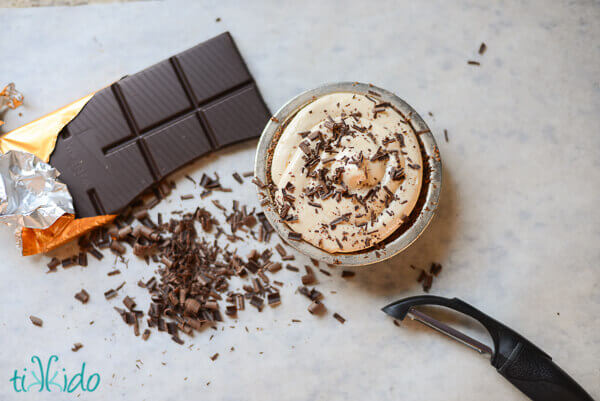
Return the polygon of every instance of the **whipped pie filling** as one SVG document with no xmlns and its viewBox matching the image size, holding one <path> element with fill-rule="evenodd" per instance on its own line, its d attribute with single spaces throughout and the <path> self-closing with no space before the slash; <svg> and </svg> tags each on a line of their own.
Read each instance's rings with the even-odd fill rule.
<svg viewBox="0 0 600 401">
<path fill-rule="evenodd" d="M 382 102 L 373 97 L 350 93 L 333 93 L 316 99 L 302 108 L 291 120 L 281 134 L 273 152 L 270 177 L 275 185 L 274 195 L 277 211 L 281 219 L 304 240 L 330 253 L 359 251 L 371 247 L 393 233 L 409 215 L 417 202 L 422 183 L 422 160 L 418 140 L 411 127 L 389 103 Z"/>
</svg>

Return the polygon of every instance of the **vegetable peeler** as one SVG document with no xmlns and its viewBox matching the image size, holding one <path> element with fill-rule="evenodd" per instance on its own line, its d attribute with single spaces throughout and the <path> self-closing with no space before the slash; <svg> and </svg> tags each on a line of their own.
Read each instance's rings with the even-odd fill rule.
<svg viewBox="0 0 600 401">
<path fill-rule="evenodd" d="M 386 306 L 382 309 L 385 313 L 402 321 L 406 316 L 440 332 L 480 353 L 490 355 L 491 363 L 500 374 L 531 399 L 535 401 L 593 401 L 590 395 L 564 371 L 552 361 L 551 357 L 518 333 L 465 302 L 457 298 L 447 298 L 436 296 L 425 295 L 402 299 Z M 482 343 L 416 309 L 416 307 L 426 305 L 443 306 L 471 317 L 480 322 L 491 335 L 493 343 L 493 349 Z"/>
</svg>

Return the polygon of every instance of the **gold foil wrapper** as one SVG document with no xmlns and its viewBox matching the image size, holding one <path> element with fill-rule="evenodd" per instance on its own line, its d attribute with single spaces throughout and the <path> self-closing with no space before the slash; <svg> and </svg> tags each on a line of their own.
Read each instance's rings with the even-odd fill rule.
<svg viewBox="0 0 600 401">
<path fill-rule="evenodd" d="M 57 138 L 60 132 L 83 108 L 88 101 L 92 98 L 93 94 L 87 96 L 37 120 L 11 131 L 0 138 L 0 152 L 5 153 L 10 150 L 19 150 L 34 154 L 47 163 L 55 147 Z"/>
<path fill-rule="evenodd" d="M 70 121 L 74 119 L 94 95 L 90 94 L 68 105 L 41 118 L 16 129 L 0 137 L 0 152 L 5 153 L 11 150 L 18 150 L 32 153 L 47 163 L 56 145 L 57 138 L 60 132 Z M 106 215 L 77 219 L 71 214 L 65 214 L 55 221 L 52 226 L 45 229 L 35 229 L 24 227 L 21 232 L 22 254 L 26 256 L 50 251 L 96 228 L 112 222 L 117 215 Z"/>
<path fill-rule="evenodd" d="M 22 229 L 21 237 L 22 241 L 22 255 L 27 256 L 47 252 L 60 246 L 94 229 L 109 223 L 115 219 L 117 215 L 106 215 L 77 219 L 71 214 L 65 214 L 58 219 L 53 225 L 46 229 L 34 229 L 26 227 Z"/>
</svg>

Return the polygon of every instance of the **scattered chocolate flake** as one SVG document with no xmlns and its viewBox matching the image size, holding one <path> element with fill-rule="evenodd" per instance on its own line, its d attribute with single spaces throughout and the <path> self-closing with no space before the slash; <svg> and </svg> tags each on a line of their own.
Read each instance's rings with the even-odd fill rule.
<svg viewBox="0 0 600 401">
<path fill-rule="evenodd" d="M 274 273 L 282 269 L 282 267 L 281 263 L 275 262 L 269 262 L 265 267 L 269 272 Z M 276 281 L 273 283 L 277 283 Z"/>
<path fill-rule="evenodd" d="M 94 248 L 90 248 L 88 252 L 98 260 L 102 260 L 104 256 L 101 252 Z"/>
<path fill-rule="evenodd" d="M 286 269 L 291 271 L 298 272 L 299 272 L 299 269 L 296 267 L 292 265 L 288 264 L 286 265 Z"/>
<path fill-rule="evenodd" d="M 427 274 L 423 282 L 423 290 L 428 293 L 431 288 L 433 280 L 433 276 Z"/>
<path fill-rule="evenodd" d="M 254 176 L 254 172 L 252 171 L 249 171 L 242 173 L 242 175 L 244 178 L 248 178 Z"/>
<path fill-rule="evenodd" d="M 86 252 L 80 252 L 78 255 L 78 264 L 83 267 L 85 267 L 88 265 L 87 254 Z"/>
<path fill-rule="evenodd" d="M 197 183 L 191 176 L 186 174 L 185 177 L 187 179 L 196 185 Z"/>
<path fill-rule="evenodd" d="M 287 255 L 287 253 L 285 249 L 282 245 L 278 243 L 275 247 L 276 251 L 280 254 L 281 257 L 283 257 Z"/>
<path fill-rule="evenodd" d="M 433 280 L 433 276 L 429 274 L 424 270 L 422 270 L 417 278 L 417 282 L 421 282 L 424 291 L 427 292 L 431 289 L 432 284 Z"/>
<path fill-rule="evenodd" d="M 313 271 L 310 267 L 311 266 L 305 266 L 306 272 L 306 274 L 302 276 L 301 280 L 304 285 L 308 285 L 312 284 L 316 282 L 316 278 Z"/>
<path fill-rule="evenodd" d="M 296 241 L 298 241 L 302 240 L 302 236 L 301 233 L 297 233 L 297 232 L 290 231 L 288 234 L 288 239 Z"/>
<path fill-rule="evenodd" d="M 128 296 L 127 296 L 123 299 L 123 303 L 128 309 L 132 311 L 135 307 L 136 306 L 136 302 L 131 298 Z"/>
<path fill-rule="evenodd" d="M 217 190 L 222 189 L 218 175 L 215 172 L 215 177 L 214 179 L 208 176 L 207 174 L 203 173 L 202 178 L 201 176 L 200 184 L 204 189 L 209 190 Z"/>
<path fill-rule="evenodd" d="M 49 272 L 53 272 L 56 271 L 57 266 L 61 264 L 61 262 L 58 258 L 54 257 L 53 257 L 49 263 L 47 265 Z"/>
<path fill-rule="evenodd" d="M 209 358 L 213 361 L 214 361 L 219 357 L 219 353 L 216 353 Z"/>
<path fill-rule="evenodd" d="M 355 276 L 355 272 L 346 270 L 342 271 L 341 277 L 346 278 L 350 278 Z"/>
<path fill-rule="evenodd" d="M 224 211 L 228 210 L 217 200 L 212 200 L 212 202 L 215 206 L 216 207 L 221 210 Z"/>
<path fill-rule="evenodd" d="M 309 143 L 306 140 L 301 142 L 300 143 L 298 146 L 305 154 L 305 155 L 310 156 L 312 152 L 311 148 Z"/>
<path fill-rule="evenodd" d="M 280 292 L 275 292 L 268 294 L 267 297 L 268 304 L 271 306 L 275 306 L 281 304 L 281 297 L 279 293 Z"/>
<path fill-rule="evenodd" d="M 470 65 L 480 66 L 480 62 L 471 60 L 470 60 L 466 62 Z"/>
<path fill-rule="evenodd" d="M 351 217 L 351 213 L 346 213 L 336 218 L 329 223 L 329 225 L 334 231 L 338 224 L 349 221 L 350 215 Z"/>
<path fill-rule="evenodd" d="M 187 194 L 185 195 L 181 195 L 181 200 L 189 200 L 194 198 L 194 195 L 192 194 Z"/>
<path fill-rule="evenodd" d="M 254 177 L 252 180 L 252 184 L 253 183 L 258 187 L 261 189 L 265 189 L 266 187 L 266 186 L 258 177 Z"/>
<path fill-rule="evenodd" d="M 442 265 L 439 263 L 432 263 L 430 269 L 430 274 L 436 276 L 440 273 L 442 269 Z"/>
<path fill-rule="evenodd" d="M 479 48 L 478 53 L 481 55 L 483 55 L 487 49 L 487 45 L 483 42 L 482 42 Z"/>
<path fill-rule="evenodd" d="M 76 343 L 74 343 L 72 348 L 70 349 L 74 352 L 76 352 L 80 349 L 83 348 L 83 344 L 78 342 Z"/>
<path fill-rule="evenodd" d="M 31 316 L 29 317 L 31 321 L 35 326 L 42 327 L 43 325 L 43 320 L 40 318 L 33 316 Z"/>
<path fill-rule="evenodd" d="M 240 184 L 243 184 L 243 180 L 239 173 L 235 172 L 232 175 L 235 180 Z"/>
<path fill-rule="evenodd" d="M 149 329 L 145 329 L 142 335 L 142 339 L 145 341 L 147 341 L 151 333 L 151 330 Z"/>
<path fill-rule="evenodd" d="M 111 251 L 118 255 L 123 255 L 126 251 L 126 249 L 124 245 L 117 241 L 113 240 L 112 242 L 111 240 L 110 247 Z"/>
<path fill-rule="evenodd" d="M 346 320 L 346 319 L 342 317 L 342 316 L 337 313 L 335 313 L 334 312 L 333 317 L 336 319 L 342 324 L 344 324 Z"/>
<path fill-rule="evenodd" d="M 65 268 L 71 267 L 76 264 L 77 256 L 73 256 L 62 260 L 61 263 L 62 263 L 62 267 Z"/>
<path fill-rule="evenodd" d="M 258 309 L 259 313 L 261 311 L 264 303 L 264 300 L 258 296 L 256 295 L 252 295 L 250 299 L 250 304 L 254 306 Z"/>
<path fill-rule="evenodd" d="M 117 275 L 121 273 L 119 269 L 114 269 L 116 270 L 113 270 L 107 273 L 108 277 L 109 276 Z"/>
<path fill-rule="evenodd" d="M 86 290 L 84 289 L 81 290 L 81 291 L 75 294 L 74 298 L 84 304 L 87 303 L 90 297 Z"/>
<path fill-rule="evenodd" d="M 449 141 L 448 132 L 445 128 L 444 131 L 444 136 L 445 140 L 448 144 Z"/>
<path fill-rule="evenodd" d="M 308 310 L 311 314 L 320 315 L 324 314 L 326 310 L 324 304 L 317 300 L 316 300 L 309 305 Z"/>
</svg>

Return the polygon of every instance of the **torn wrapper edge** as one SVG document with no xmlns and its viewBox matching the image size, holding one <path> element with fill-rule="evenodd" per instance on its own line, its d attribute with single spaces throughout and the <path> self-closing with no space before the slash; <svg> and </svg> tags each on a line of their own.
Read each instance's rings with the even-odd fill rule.
<svg viewBox="0 0 600 401">
<path fill-rule="evenodd" d="M 58 219 L 53 225 L 46 229 L 35 229 L 24 227 L 21 232 L 22 246 L 22 256 L 28 256 L 40 253 L 45 253 L 90 231 L 113 221 L 117 215 L 110 215 L 96 216 L 87 218 L 75 219 L 74 215 L 70 214 L 65 214 Z"/>
<path fill-rule="evenodd" d="M 62 129 L 77 116 L 94 94 L 92 93 L 64 107 L 36 120 L 7 133 L 0 137 L 0 152 L 5 153 L 11 150 L 18 150 L 32 153 L 47 163 L 55 147 L 57 138 Z M 74 215 L 66 214 L 55 221 L 53 225 L 45 229 L 22 228 L 21 233 L 22 255 L 26 256 L 49 251 L 74 239 L 96 228 L 112 222 L 117 215 L 105 215 L 79 219 L 75 219 Z"/>
</svg>

